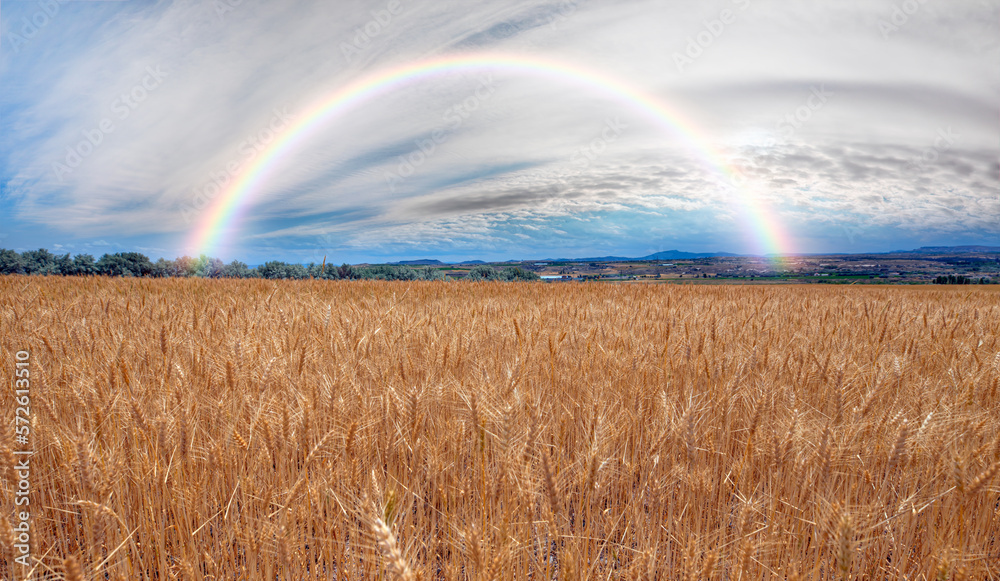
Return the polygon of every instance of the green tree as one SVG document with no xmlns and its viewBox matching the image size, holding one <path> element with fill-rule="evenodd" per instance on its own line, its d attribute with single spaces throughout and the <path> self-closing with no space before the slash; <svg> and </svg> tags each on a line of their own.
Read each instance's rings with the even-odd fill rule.
<svg viewBox="0 0 1000 581">
<path fill-rule="evenodd" d="M 109 276 L 151 276 L 153 273 L 153 265 L 146 256 L 140 253 L 132 252 L 123 252 L 125 253 L 106 254 L 102 256 L 95 266 L 98 273 Z"/>
<path fill-rule="evenodd" d="M 95 259 L 92 255 L 84 253 L 85 254 L 77 254 L 73 259 L 72 268 L 70 274 L 87 276 L 97 274 Z"/>
<path fill-rule="evenodd" d="M 471 270 L 467 276 L 467 279 L 473 281 L 491 281 L 498 280 L 500 276 L 498 271 L 490 265 L 477 265 Z"/>
<path fill-rule="evenodd" d="M 20 254 L 13 250 L 5 249 L 0 249 L 0 274 L 24 274 L 24 262 Z"/>
<path fill-rule="evenodd" d="M 221 270 L 220 276 L 226 278 L 252 278 L 255 274 L 245 263 L 235 260 L 224 266 Z"/>
<path fill-rule="evenodd" d="M 206 256 L 202 253 L 196 263 L 195 276 L 205 278 L 217 278 L 221 276 L 221 273 L 225 265 L 220 259 Z"/>
<path fill-rule="evenodd" d="M 162 258 L 160 258 L 152 265 L 151 276 L 158 278 L 173 277 L 175 270 L 175 265 L 173 261 Z"/>
<path fill-rule="evenodd" d="M 337 266 L 330 264 L 322 264 L 310 263 L 306 268 L 309 276 L 316 279 L 335 280 L 340 278 Z"/>
<path fill-rule="evenodd" d="M 281 261 L 269 261 L 257 267 L 258 274 L 261 278 L 270 279 L 279 279 L 288 278 L 288 265 Z"/>
<path fill-rule="evenodd" d="M 338 269 L 338 278 L 343 279 L 356 279 L 360 277 L 355 270 L 350 264 L 344 263 Z"/>
<path fill-rule="evenodd" d="M 257 268 L 258 273 L 262 278 L 273 279 L 301 279 L 308 278 L 308 273 L 304 266 L 297 264 L 289 264 L 282 261 L 269 261 Z"/>
<path fill-rule="evenodd" d="M 442 281 L 447 279 L 443 271 L 439 269 L 430 267 L 421 268 L 416 270 L 419 279 L 429 281 Z"/>
<path fill-rule="evenodd" d="M 416 280 L 418 277 L 416 271 L 409 267 L 404 265 L 375 265 L 358 269 L 359 276 L 364 279 L 385 280 Z"/>
<path fill-rule="evenodd" d="M 57 274 L 56 269 L 57 269 L 56 256 L 52 254 L 46 249 L 41 249 L 34 251 L 25 251 L 21 255 L 24 265 L 24 270 L 26 274 L 38 274 L 42 275 Z"/>
<path fill-rule="evenodd" d="M 186 256 L 182 256 L 173 261 L 174 265 L 173 274 L 170 276 L 181 277 L 191 277 L 196 275 L 198 270 L 198 261 L 192 257 Z"/>
<path fill-rule="evenodd" d="M 517 267 L 508 267 L 501 270 L 498 274 L 500 280 L 509 281 L 533 281 L 540 280 L 540 277 L 536 273 Z"/>
<path fill-rule="evenodd" d="M 286 270 L 287 278 L 294 279 L 304 279 L 308 278 L 308 273 L 303 265 L 299 264 L 289 264 Z"/>
</svg>

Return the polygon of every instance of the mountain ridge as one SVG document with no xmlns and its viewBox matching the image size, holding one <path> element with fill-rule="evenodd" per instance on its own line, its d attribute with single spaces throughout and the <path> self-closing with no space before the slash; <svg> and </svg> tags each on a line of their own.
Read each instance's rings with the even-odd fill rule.
<svg viewBox="0 0 1000 581">
<path fill-rule="evenodd" d="M 574 258 L 552 258 L 497 261 L 467 260 L 451 262 L 445 262 L 435 259 L 422 259 L 391 262 L 386 264 L 413 266 L 420 265 L 435 266 L 458 265 L 497 264 L 504 262 L 601 262 L 633 262 L 667 260 L 685 260 L 724 257 L 753 257 L 758 256 L 725 252 L 694 253 L 673 249 L 675 250 L 660 251 L 640 257 L 610 256 Z M 867 256 L 905 254 L 1000 254 L 1000 246 L 968 245 L 959 246 L 928 246 L 915 249 L 883 252 L 829 253 L 801 253 L 788 256 Z"/>
</svg>

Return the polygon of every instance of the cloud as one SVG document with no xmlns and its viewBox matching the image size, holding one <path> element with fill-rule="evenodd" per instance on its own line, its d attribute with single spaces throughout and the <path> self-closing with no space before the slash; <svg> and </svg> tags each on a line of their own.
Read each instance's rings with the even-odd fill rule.
<svg viewBox="0 0 1000 581">
<path fill-rule="evenodd" d="M 765 203 L 805 249 L 830 248 L 847 227 L 879 240 L 887 229 L 906 239 L 915 228 L 942 239 L 997 237 L 1000 222 L 995 95 L 1000 86 L 997 6 L 989 2 L 927 3 L 887 38 L 879 30 L 892 7 L 857 1 L 794 4 L 768 0 L 687 3 L 518 0 L 477 5 L 419 0 L 384 2 L 161 2 L 69 3 L 23 50 L 0 52 L 0 131 L 0 208 L 13 220 L 15 246 L 26 231 L 37 228 L 64 242 L 104 237 L 133 240 L 168 254 L 180 253 L 195 224 L 182 212 L 236 163 L 238 176 L 260 156 L 252 144 L 283 136 L 272 128 L 282 111 L 298 116 L 340 87 L 387 68 L 436 56 L 484 50 L 548 56 L 607 73 L 665 102 L 698 139 L 667 132 L 636 105 L 547 76 L 487 70 L 495 89 L 455 124 L 455 108 L 476 95 L 484 75 L 444 75 L 394 87 L 317 126 L 252 190 L 229 255 L 241 256 L 241 245 L 275 241 L 291 251 L 329 245 L 314 238 L 335 233 L 342 248 L 389 247 L 399 242 L 450 254 L 503 248 L 513 240 L 526 249 L 532 239 L 553 245 L 552 231 L 579 242 L 607 235 L 623 247 L 648 247 L 650 227 L 692 248 L 711 240 L 744 251 L 746 234 L 736 232 L 747 199 Z M 682 73 L 672 57 L 686 48 L 724 8 L 738 11 L 736 20 L 721 30 Z M 7 39 L 35 4 L 6 4 L 1 25 Z M 751 180 L 742 193 L 724 185 L 720 167 L 740 167 Z M 627 126 L 617 140 L 599 143 L 609 118 Z M 820 104 L 812 96 L 818 86 L 833 94 Z"/>
</svg>

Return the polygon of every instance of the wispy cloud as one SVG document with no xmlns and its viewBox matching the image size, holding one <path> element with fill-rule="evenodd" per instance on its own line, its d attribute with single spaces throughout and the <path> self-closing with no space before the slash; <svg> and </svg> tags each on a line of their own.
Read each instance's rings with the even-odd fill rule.
<svg viewBox="0 0 1000 581">
<path fill-rule="evenodd" d="M 0 60 L 0 198 L 10 245 L 30 244 L 43 236 L 64 247 L 113 239 L 179 255 L 199 213 L 182 212 L 214 184 L 245 170 L 276 128 L 276 114 L 294 115 L 331 92 L 378 70 L 435 56 L 478 51 L 541 54 L 604 72 L 671 104 L 708 142 L 750 177 L 749 194 L 763 198 L 802 250 L 883 249 L 919 239 L 939 242 L 1000 240 L 1000 188 L 995 97 L 1000 86 L 1000 7 L 988 1 L 926 2 L 891 31 L 894 3 L 857 1 L 790 4 L 776 0 L 720 0 L 711 2 L 509 1 L 477 4 L 415 0 L 244 2 L 133 1 L 65 3 L 27 43 L 9 41 L 39 8 L 31 2 L 4 3 Z M 315 130 L 261 186 L 222 255 L 252 260 L 265 250 L 293 257 L 326 250 L 356 258 L 427 254 L 498 257 L 506 252 L 601 247 L 623 254 L 659 246 L 745 251 L 741 206 L 692 144 L 667 132 L 631 104 L 544 77 L 488 70 L 413 83 L 369 101 Z M 455 107 L 475 96 L 487 76 L 492 90 L 454 124 Z M 700 47 L 699 57 L 679 71 L 673 58 L 693 41 Z M 592 146 L 611 118 L 627 127 L 612 141 Z M 832 95 L 820 107 L 801 109 L 820 85 Z"/>
</svg>

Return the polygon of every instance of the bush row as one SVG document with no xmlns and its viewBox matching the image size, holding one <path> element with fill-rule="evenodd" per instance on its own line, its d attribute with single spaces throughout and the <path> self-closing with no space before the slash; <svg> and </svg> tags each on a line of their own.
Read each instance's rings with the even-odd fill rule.
<svg viewBox="0 0 1000 581">
<path fill-rule="evenodd" d="M 149 277 L 259 278 L 272 279 L 301 279 L 312 278 L 333 280 L 344 279 L 407 280 L 445 280 L 445 275 L 441 270 L 429 267 L 415 268 L 403 265 L 337 266 L 330 264 L 321 265 L 313 263 L 307 265 L 270 261 L 254 268 L 235 260 L 227 264 L 221 260 L 203 255 L 198 258 L 184 256 L 173 260 L 160 259 L 154 262 L 139 252 L 125 252 L 106 254 L 96 260 L 90 254 L 56 255 L 45 249 L 20 253 L 13 250 L 0 249 L 0 274 L 53 275 L 95 275 Z M 471 280 L 494 280 L 505 281 L 538 280 L 537 274 L 515 267 L 496 269 L 487 265 L 480 265 L 472 269 L 467 278 Z"/>
</svg>

